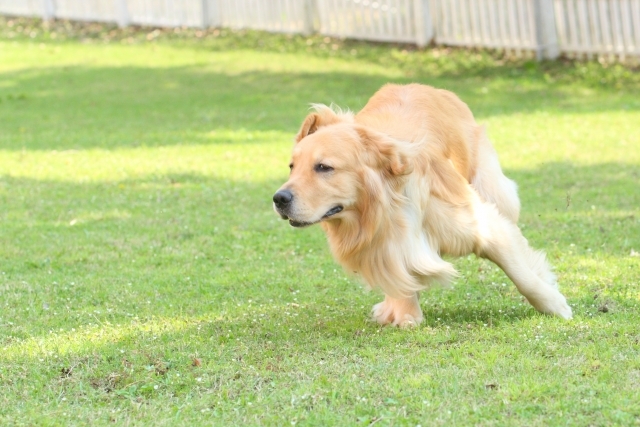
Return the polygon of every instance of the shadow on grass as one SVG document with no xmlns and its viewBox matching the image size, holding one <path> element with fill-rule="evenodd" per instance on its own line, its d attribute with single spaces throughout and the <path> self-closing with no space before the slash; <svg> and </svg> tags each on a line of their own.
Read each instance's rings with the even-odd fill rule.
<svg viewBox="0 0 640 427">
<path fill-rule="evenodd" d="M 410 44 L 381 43 L 333 38 L 317 34 L 311 35 L 276 34 L 250 30 L 169 28 L 138 27 L 134 26 L 119 28 L 109 23 L 93 23 L 52 20 L 43 25 L 42 20 L 30 18 L 10 18 L 0 17 L 0 37 L 15 38 L 24 41 L 52 43 L 119 43 L 143 45 L 153 48 L 158 45 L 172 45 L 179 48 L 212 52 L 235 52 L 239 51 L 293 54 L 319 58 L 329 61 L 336 60 L 361 63 L 398 69 L 412 79 L 422 79 L 436 76 L 447 79 L 471 78 L 488 80 L 522 78 L 543 83 L 557 82 L 561 84 L 577 83 L 592 88 L 609 90 L 613 89 L 640 90 L 639 68 L 615 63 L 611 64 L 594 61 L 569 61 L 563 60 L 539 62 L 511 57 L 498 50 L 445 47 L 428 47 L 421 50 Z M 11 26 L 7 25 L 9 20 L 13 21 Z"/>
<path fill-rule="evenodd" d="M 128 147 L 220 142 L 237 143 L 237 138 L 226 137 L 224 131 L 285 132 L 287 141 L 295 133 L 311 102 L 332 103 L 358 110 L 376 90 L 389 81 L 387 77 L 350 73 L 291 73 L 260 71 L 250 71 L 234 75 L 207 71 L 207 65 L 158 69 L 128 67 L 106 68 L 64 67 L 2 73 L 4 84 L 0 89 L 0 113 L 3 118 L 2 148 L 18 150 L 40 149 L 51 150 Z M 506 80 L 497 80 L 481 85 L 472 78 L 421 77 L 394 79 L 397 83 L 420 82 L 453 90 L 470 105 L 479 120 L 490 116 L 544 111 L 556 114 L 578 113 L 582 114 L 613 110 L 639 110 L 640 104 L 632 95 L 580 92 L 561 85 L 531 82 L 524 76 Z"/>
<path fill-rule="evenodd" d="M 63 387 L 69 396 L 77 386 L 84 398 L 127 400 L 153 399 L 166 389 L 171 390 L 174 399 L 195 390 L 219 389 L 215 382 L 231 380 L 234 384 L 230 389 L 249 390 L 256 387 L 255 379 L 261 380 L 263 386 L 276 379 L 282 380 L 300 374 L 314 378 L 318 367 L 326 363 L 340 363 L 341 369 L 348 366 L 355 368 L 384 366 L 393 353 L 400 355 L 408 348 L 411 352 L 473 347 L 482 339 L 490 339 L 489 347 L 499 344 L 512 349 L 518 342 L 511 334 L 492 333 L 485 328 L 479 337 L 474 335 L 481 326 L 478 321 L 490 322 L 470 309 L 451 322 L 447 319 L 438 325 L 427 322 L 426 326 L 410 331 L 380 327 L 366 320 L 367 310 L 356 310 L 344 301 L 339 303 L 324 299 L 322 305 L 296 306 L 279 301 L 267 309 L 246 304 L 231 311 L 220 307 L 206 314 L 194 317 L 182 315 L 143 317 L 125 320 L 116 324 L 106 322 L 93 326 L 78 326 L 73 330 L 51 332 L 18 340 L 0 342 L 6 348 L 1 357 L 4 367 L 3 374 L 13 388 L 22 387 L 31 375 L 55 388 Z M 536 314 L 524 310 L 508 320 L 515 323 Z M 430 359 L 434 356 L 424 353 L 411 358 Z M 21 375 L 23 366 L 30 366 L 28 376 Z M 449 327 L 459 330 L 463 330 L 453 336 L 449 332 Z M 467 329 L 467 323 L 473 324 L 473 329 Z"/>
</svg>

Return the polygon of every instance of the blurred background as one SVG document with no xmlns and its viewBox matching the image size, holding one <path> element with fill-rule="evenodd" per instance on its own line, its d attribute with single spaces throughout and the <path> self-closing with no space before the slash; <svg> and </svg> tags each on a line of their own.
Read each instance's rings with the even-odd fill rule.
<svg viewBox="0 0 640 427">
<path fill-rule="evenodd" d="M 640 0 L 155 0 L 0 0 L 0 14 L 118 23 L 119 26 L 136 25 L 178 27 L 222 27 L 308 34 L 315 32 L 329 36 L 378 41 L 413 43 L 422 46 L 432 43 L 440 45 L 506 49 L 518 54 L 532 54 L 539 58 L 556 58 L 560 55 L 589 57 L 596 55 L 619 59 L 640 56 Z"/>
</svg>

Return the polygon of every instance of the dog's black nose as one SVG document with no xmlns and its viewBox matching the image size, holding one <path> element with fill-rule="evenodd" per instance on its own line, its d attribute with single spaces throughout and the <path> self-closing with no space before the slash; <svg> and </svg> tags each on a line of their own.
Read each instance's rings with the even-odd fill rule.
<svg viewBox="0 0 640 427">
<path fill-rule="evenodd" d="M 293 195 L 290 191 L 286 190 L 281 190 L 277 192 L 276 192 L 273 198 L 274 203 L 278 206 L 283 206 L 288 204 L 292 201 L 293 197 Z"/>
</svg>

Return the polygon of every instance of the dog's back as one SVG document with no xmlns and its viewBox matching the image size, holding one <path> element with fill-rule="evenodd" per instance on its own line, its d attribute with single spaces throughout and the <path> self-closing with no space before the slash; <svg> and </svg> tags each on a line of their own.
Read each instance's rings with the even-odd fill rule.
<svg viewBox="0 0 640 427">
<path fill-rule="evenodd" d="M 520 206 L 516 184 L 503 174 L 494 149 L 487 137 L 484 128 L 476 123 L 472 113 L 466 104 L 452 92 L 418 84 L 402 85 L 388 84 L 375 93 L 366 105 L 354 118 L 354 122 L 370 127 L 386 134 L 395 139 L 412 143 L 420 141 L 425 144 L 426 156 L 431 163 L 432 189 L 434 195 L 453 201 L 462 197 L 465 191 L 462 178 L 476 190 L 483 199 L 496 205 L 501 213 L 515 223 L 519 219 Z M 450 161 L 455 171 L 449 165 Z"/>
<path fill-rule="evenodd" d="M 441 156 L 451 161 L 459 174 L 469 182 L 473 180 L 477 163 L 476 156 L 480 128 L 476 123 L 470 109 L 454 94 L 448 91 L 418 84 L 402 85 L 388 84 L 378 91 L 355 117 L 355 122 L 372 128 L 399 140 L 409 142 L 424 141 L 432 155 Z"/>
</svg>

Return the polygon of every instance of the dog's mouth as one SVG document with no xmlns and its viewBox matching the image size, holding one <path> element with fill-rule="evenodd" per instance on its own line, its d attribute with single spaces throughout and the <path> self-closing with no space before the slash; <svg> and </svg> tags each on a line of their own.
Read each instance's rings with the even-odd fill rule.
<svg viewBox="0 0 640 427">
<path fill-rule="evenodd" d="M 330 217 L 336 214 L 341 212 L 343 210 L 343 206 L 342 206 L 339 205 L 334 207 L 325 213 L 325 215 L 321 218 L 324 219 Z"/>
<path fill-rule="evenodd" d="M 320 222 L 325 219 L 337 214 L 343 210 L 343 206 L 338 205 L 332 208 L 323 215 L 320 220 L 313 222 L 302 222 L 296 221 L 286 216 L 281 214 L 282 219 L 288 219 L 291 226 L 299 228 L 306 227 Z"/>
</svg>

